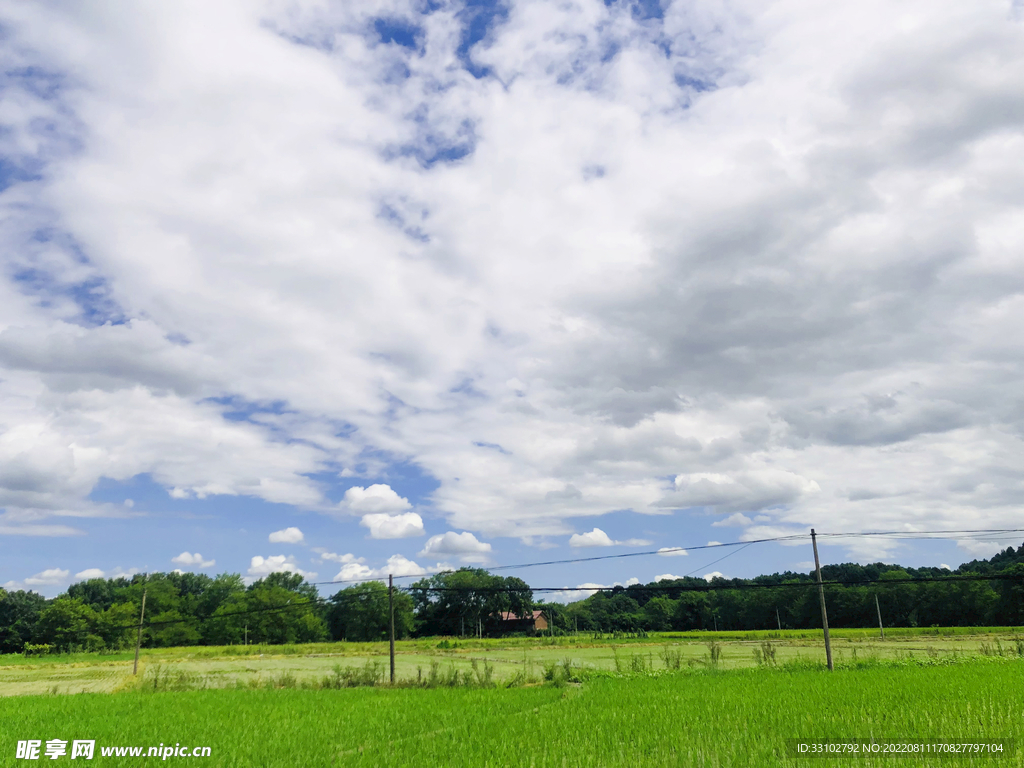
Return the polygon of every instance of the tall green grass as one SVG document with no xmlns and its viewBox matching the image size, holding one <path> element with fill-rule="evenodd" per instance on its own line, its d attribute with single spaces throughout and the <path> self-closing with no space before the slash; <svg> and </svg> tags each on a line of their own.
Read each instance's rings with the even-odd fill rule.
<svg viewBox="0 0 1024 768">
<path fill-rule="evenodd" d="M 211 758 L 173 758 L 176 765 L 253 767 L 384 766 L 391 768 L 506 766 L 545 768 L 664 766 L 768 766 L 801 764 L 786 756 L 786 739 L 856 737 L 915 739 L 1024 739 L 1024 662 L 995 657 L 947 666 L 920 662 L 838 670 L 832 674 L 813 668 L 672 672 L 593 676 L 568 687 L 398 689 L 371 687 L 347 689 L 213 690 L 0 699 L 0 765 L 12 764 L 17 739 L 97 739 L 97 746 L 181 744 L 211 746 Z M 908 757 L 857 762 L 815 758 L 810 766 L 858 765 L 915 767 L 939 763 Z M 999 760 L 943 759 L 940 765 L 1023 765 L 1020 751 Z M 128 758 L 100 758 L 97 751 L 96 765 L 124 766 L 141 764 Z M 563 673 L 571 675 L 574 668 L 566 662 Z"/>
</svg>

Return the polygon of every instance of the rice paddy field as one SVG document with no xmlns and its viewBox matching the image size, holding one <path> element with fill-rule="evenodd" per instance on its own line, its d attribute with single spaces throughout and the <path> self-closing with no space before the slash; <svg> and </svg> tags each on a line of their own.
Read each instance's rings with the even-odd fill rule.
<svg viewBox="0 0 1024 768">
<path fill-rule="evenodd" d="M 146 759 L 100 755 L 102 746 L 209 745 L 209 757 L 171 757 L 172 764 L 214 766 L 587 766 L 610 766 L 937 765 L 941 762 L 925 757 L 796 759 L 789 756 L 786 739 L 911 739 L 1020 740 L 1024 733 L 1022 698 L 1024 663 L 994 659 L 943 666 L 901 666 L 838 670 L 835 674 L 810 669 L 709 671 L 597 677 L 580 685 L 477 689 L 467 688 L 412 689 L 366 688 L 335 690 L 221 689 L 141 694 L 12 697 L 0 701 L 5 764 L 15 764 L 15 739 L 89 739 L 97 741 L 96 764 L 118 766 L 146 764 Z M 998 758 L 942 758 L 941 765 L 1022 765 L 1021 753 L 1011 746 Z"/>
<path fill-rule="evenodd" d="M 709 661 L 715 644 L 718 669 L 755 668 L 763 643 L 770 643 L 776 664 L 824 662 L 821 630 L 786 630 L 779 632 L 659 633 L 643 639 L 585 635 L 548 638 L 466 639 L 440 638 L 400 641 L 396 644 L 396 677 L 401 680 L 415 680 L 429 674 L 466 674 L 486 668 L 494 681 L 540 679 L 549 665 L 569 663 L 584 670 L 629 671 L 704 667 Z M 313 684 L 339 667 L 358 671 L 376 663 L 382 669 L 388 665 L 388 643 L 338 643 L 286 646 L 242 646 L 142 649 L 139 675 L 145 679 L 173 679 L 197 688 L 271 685 L 282 679 Z M 832 635 L 835 658 L 839 665 L 873 660 L 948 659 L 971 656 L 1024 656 L 1024 628 L 930 628 L 890 630 L 882 642 L 877 630 L 833 630 Z M 81 654 L 34 657 L 0 654 L 0 696 L 57 693 L 111 692 L 136 685 L 132 673 L 132 652 L 113 654 Z"/>
<path fill-rule="evenodd" d="M 170 649 L 143 654 L 144 673 L 130 681 L 130 657 L 0 658 L 0 693 L 15 694 L 0 698 L 0 765 L 29 765 L 15 756 L 18 740 L 85 739 L 97 742 L 93 764 L 125 767 L 164 761 L 157 757 L 102 755 L 103 747 L 179 745 L 210 747 L 209 757 L 170 756 L 170 764 L 214 766 L 559 766 L 655 766 L 1024 765 L 1024 662 L 1013 631 L 976 632 L 972 634 L 910 632 L 878 642 L 868 635 L 835 633 L 836 673 L 824 671 L 820 639 L 813 633 L 653 637 L 643 641 L 566 638 L 501 641 L 444 641 L 412 641 L 400 645 L 400 686 L 333 687 L 322 682 L 381 661 L 377 646 L 299 646 L 269 649 L 221 648 Z M 958 740 L 1004 744 L 997 757 L 871 756 L 796 758 L 789 739 L 866 742 Z M 423 686 L 433 663 L 439 687 L 416 687 L 416 666 Z M 765 648 L 774 648 L 775 662 L 765 660 Z M 516 677 L 533 665 L 534 678 Z M 451 669 L 467 670 L 452 682 Z M 69 754 L 46 764 L 64 764 Z"/>
</svg>

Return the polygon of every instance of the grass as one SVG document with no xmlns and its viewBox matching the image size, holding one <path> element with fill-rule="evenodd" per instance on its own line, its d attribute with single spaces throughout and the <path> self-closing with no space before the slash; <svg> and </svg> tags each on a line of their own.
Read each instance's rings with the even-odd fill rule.
<svg viewBox="0 0 1024 768">
<path fill-rule="evenodd" d="M 723 670 L 821 661 L 824 657 L 820 632 L 795 630 L 789 631 L 663 633 L 645 638 L 596 637 L 592 635 L 491 639 L 424 638 L 397 642 L 397 677 L 403 681 L 421 680 L 429 674 L 474 676 L 485 666 L 494 682 L 541 680 L 548 666 L 568 664 L 579 669 L 616 671 L 689 669 L 710 664 Z M 316 686 L 339 665 L 352 675 L 372 664 L 387 665 L 388 643 L 339 643 L 305 645 L 193 647 L 142 650 L 140 667 L 144 677 L 152 677 L 157 669 L 196 688 L 259 687 L 294 678 L 298 685 Z M 952 658 L 976 655 L 1001 656 L 1024 655 L 1024 632 L 1005 628 L 951 628 L 890 630 L 882 643 L 874 630 L 837 630 L 832 633 L 834 655 L 839 665 L 869 660 L 898 660 L 905 657 Z M 84 653 L 26 657 L 19 655 L 0 656 L 0 696 L 52 693 L 109 692 L 133 686 L 131 652 L 90 654 Z"/>
<path fill-rule="evenodd" d="M 642 766 L 766 766 L 803 764 L 785 756 L 787 738 L 869 737 L 909 739 L 1014 739 L 1022 743 L 1024 719 L 1020 693 L 1024 679 L 1024 661 L 994 655 L 946 665 L 927 658 L 852 663 L 830 675 L 818 666 L 792 662 L 769 668 L 719 671 L 706 667 L 677 671 L 641 669 L 593 674 L 581 685 L 524 687 L 509 689 L 367 687 L 350 689 L 225 689 L 172 692 L 40 696 L 0 699 L 0 720 L 4 725 L 0 755 L 12 758 L 16 739 L 97 739 L 97 764 L 113 766 L 138 765 L 138 759 L 99 756 L 99 746 L 175 744 L 211 746 L 211 758 L 174 758 L 177 765 L 230 766 L 388 766 L 394 768 L 434 765 L 552 768 Z M 823 758 L 807 763 L 816 767 L 853 764 L 910 766 L 935 765 L 915 757 L 845 761 Z M 941 765 L 1023 765 L 1021 751 L 997 760 L 943 759 Z M 577 666 L 552 665 L 552 678 L 571 676 Z"/>
</svg>

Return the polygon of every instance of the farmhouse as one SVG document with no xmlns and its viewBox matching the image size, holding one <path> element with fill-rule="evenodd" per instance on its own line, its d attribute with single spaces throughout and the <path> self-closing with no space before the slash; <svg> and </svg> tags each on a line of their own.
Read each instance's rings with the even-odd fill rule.
<svg viewBox="0 0 1024 768">
<path fill-rule="evenodd" d="M 549 626 L 547 621 L 542 611 L 534 610 L 531 614 L 523 618 L 518 617 L 512 612 L 501 612 L 499 624 L 497 628 L 499 632 L 505 633 L 538 631 L 547 630 Z"/>
</svg>

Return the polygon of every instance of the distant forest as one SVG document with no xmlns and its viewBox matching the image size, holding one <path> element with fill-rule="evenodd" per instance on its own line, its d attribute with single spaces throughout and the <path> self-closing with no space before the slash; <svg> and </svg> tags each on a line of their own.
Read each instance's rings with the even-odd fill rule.
<svg viewBox="0 0 1024 768">
<path fill-rule="evenodd" d="M 388 588 L 376 581 L 346 587 L 325 599 L 298 574 L 276 573 L 247 585 L 239 574 L 206 575 L 174 572 L 78 582 L 53 600 L 30 591 L 0 591 L 0 653 L 31 653 L 130 649 L 136 642 L 143 591 L 146 595 L 143 647 L 203 645 L 307 643 L 332 640 L 373 641 L 388 637 Z M 822 626 L 814 574 L 784 572 L 749 579 L 689 578 L 615 588 L 566 605 L 542 601 L 521 578 L 496 576 L 480 568 L 465 568 L 422 579 L 394 593 L 396 636 L 501 635 L 509 625 L 501 614 L 526 617 L 539 608 L 551 624 L 547 632 L 640 633 L 658 631 L 783 629 L 804 629 Z M 876 598 L 885 626 L 1024 626 L 1024 543 L 985 560 L 974 560 L 953 571 L 937 568 L 911 568 L 879 563 L 864 566 L 851 563 L 821 567 L 825 588 L 830 627 L 877 627 Z M 963 576 L 1008 576 L 991 580 L 963 580 Z"/>
</svg>

